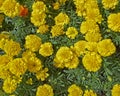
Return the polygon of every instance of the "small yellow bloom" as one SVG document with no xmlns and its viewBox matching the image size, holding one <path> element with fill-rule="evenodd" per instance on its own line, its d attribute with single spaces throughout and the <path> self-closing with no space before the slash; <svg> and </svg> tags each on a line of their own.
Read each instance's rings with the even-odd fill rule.
<svg viewBox="0 0 120 96">
<path fill-rule="evenodd" d="M 26 72 L 27 68 L 27 66 L 25 62 L 24 62 L 22 58 L 17 58 L 15 59 L 10 62 L 9 63 L 9 68 L 10 72 L 16 76 L 18 76 L 22 75 Z"/>
<path fill-rule="evenodd" d="M 14 17 L 19 15 L 20 9 L 20 5 L 17 1 L 16 3 L 16 0 L 5 0 L 2 5 L 0 9 L 4 14 L 10 17 Z"/>
<path fill-rule="evenodd" d="M 69 38 L 74 39 L 75 39 L 75 38 L 78 34 L 78 30 L 77 32 L 76 28 L 72 27 L 69 27 L 66 32 L 66 34 Z"/>
<path fill-rule="evenodd" d="M 70 96 L 82 96 L 83 94 L 83 93 L 82 89 L 78 86 L 74 84 L 72 84 L 68 89 L 69 94 L 67 95 Z"/>
<path fill-rule="evenodd" d="M 107 20 L 108 24 L 108 27 L 115 32 L 120 32 L 120 21 L 119 23 L 120 17 L 120 13 L 115 14 L 117 13 L 112 13 L 114 14 L 110 14 L 108 17 L 108 22 Z"/>
<path fill-rule="evenodd" d="M 92 20 L 86 20 L 88 21 L 83 21 L 80 27 L 80 31 L 83 35 L 84 34 L 91 32 L 95 32 L 94 33 L 100 32 L 99 25 L 98 27 L 97 23 Z"/>
<path fill-rule="evenodd" d="M 102 38 L 101 34 L 98 32 L 89 32 L 85 34 L 85 40 L 87 40 L 89 42 L 97 42 L 101 40 Z"/>
<path fill-rule="evenodd" d="M 99 42 L 97 48 L 100 55 L 105 57 L 108 56 L 112 55 L 114 52 L 115 54 L 116 48 L 111 39 L 103 39 L 103 40 Z"/>
<path fill-rule="evenodd" d="M 55 18 L 55 24 L 57 25 L 61 25 L 68 24 L 70 20 L 68 16 L 67 15 L 67 14 L 61 12 L 61 13 L 58 14 Z"/>
<path fill-rule="evenodd" d="M 37 29 L 37 33 L 39 33 L 43 34 L 47 32 L 48 30 L 49 32 L 49 26 L 47 25 L 43 25 L 39 26 L 39 29 Z"/>
<path fill-rule="evenodd" d="M 25 82 L 28 84 L 32 85 L 33 83 L 33 82 L 32 78 L 30 78 Z"/>
<path fill-rule="evenodd" d="M 87 42 L 83 40 L 81 40 L 75 43 L 73 48 L 78 57 L 81 55 L 85 55 L 84 54 L 86 51 L 85 46 L 86 48 L 86 44 Z"/>
<path fill-rule="evenodd" d="M 56 56 L 56 58 L 62 63 L 70 61 L 73 57 L 73 53 L 69 47 L 59 47 L 61 48 L 57 51 Z"/>
<path fill-rule="evenodd" d="M 109 9 L 114 9 L 116 5 L 117 5 L 119 1 L 117 0 L 102 0 L 103 7 L 108 10 Z"/>
<path fill-rule="evenodd" d="M 41 43 L 41 38 L 35 35 L 27 35 L 25 39 L 26 40 L 25 43 L 25 48 L 30 50 L 34 52 L 39 50 L 40 47 L 42 42 Z"/>
<path fill-rule="evenodd" d="M 40 85 L 37 89 L 36 96 L 54 96 L 53 90 L 51 86 L 47 84 L 43 84 L 45 85 Z"/>
<path fill-rule="evenodd" d="M 53 9 L 58 10 L 60 6 L 60 3 L 59 2 L 55 2 L 54 4 L 53 2 Z"/>
<path fill-rule="evenodd" d="M 98 95 L 94 92 L 92 91 L 94 90 L 85 90 L 85 92 L 83 96 L 96 96 Z"/>
<path fill-rule="evenodd" d="M 55 25 L 53 26 L 52 27 L 52 28 L 50 32 L 52 33 L 52 37 L 59 36 L 59 35 L 63 35 L 64 34 L 63 27 L 64 26 L 59 25 Z"/>
<path fill-rule="evenodd" d="M 101 67 L 102 63 L 101 65 L 102 61 L 101 56 L 94 52 L 90 53 L 92 52 L 88 53 L 84 56 L 82 60 L 83 66 L 84 66 L 86 70 L 94 72 L 98 71 Z"/>
<path fill-rule="evenodd" d="M 44 69 L 39 70 L 36 74 L 37 79 L 43 81 L 50 75 L 46 72 L 48 72 L 48 68 L 44 68 Z"/>
<path fill-rule="evenodd" d="M 120 84 L 115 84 L 112 89 L 111 92 L 112 92 L 112 96 L 120 96 Z"/>
<path fill-rule="evenodd" d="M 45 57 L 48 56 L 52 55 L 53 53 L 53 48 L 51 43 L 49 42 L 45 42 L 47 43 L 42 44 L 39 50 L 39 54 L 40 54 Z"/>
<path fill-rule="evenodd" d="M 5 79 L 5 80 L 3 84 L 3 89 L 6 93 L 10 93 L 10 94 L 14 92 L 15 91 L 17 87 L 17 83 L 14 79 L 9 78 Z"/>
</svg>

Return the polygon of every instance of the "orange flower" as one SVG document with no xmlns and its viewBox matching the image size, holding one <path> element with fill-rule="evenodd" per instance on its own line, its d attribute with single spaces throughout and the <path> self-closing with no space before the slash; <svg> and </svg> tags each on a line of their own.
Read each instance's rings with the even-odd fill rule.
<svg viewBox="0 0 120 96">
<path fill-rule="evenodd" d="M 28 8 L 25 7 L 21 5 L 20 8 L 20 16 L 23 17 L 27 16 L 28 14 Z"/>
</svg>

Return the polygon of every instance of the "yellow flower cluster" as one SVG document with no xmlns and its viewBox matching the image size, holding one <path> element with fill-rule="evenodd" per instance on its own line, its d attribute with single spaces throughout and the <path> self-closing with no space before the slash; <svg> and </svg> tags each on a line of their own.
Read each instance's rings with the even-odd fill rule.
<svg viewBox="0 0 120 96">
<path fill-rule="evenodd" d="M 40 47 L 39 53 L 43 56 L 45 57 L 48 56 L 52 55 L 53 51 L 53 48 L 51 43 L 49 42 L 45 42 L 47 43 L 42 44 Z"/>
<path fill-rule="evenodd" d="M 45 13 L 47 8 L 43 1 L 36 1 L 38 2 L 34 2 L 32 6 L 32 11 L 33 9 L 31 16 L 31 21 L 35 26 L 39 27 L 37 31 L 39 33 L 46 33 L 44 32 L 48 31 L 48 27 L 49 26 L 45 25 L 46 21 L 45 19 L 46 17 L 46 13 Z M 44 31 L 44 29 L 45 29 L 45 30 Z"/>
<path fill-rule="evenodd" d="M 69 27 L 66 32 L 66 34 L 69 38 L 74 39 L 75 39 L 75 38 L 78 34 L 78 32 L 76 28 L 74 27 Z"/>
<path fill-rule="evenodd" d="M 53 26 L 52 27 L 50 32 L 52 33 L 52 37 L 59 36 L 59 35 L 63 35 L 64 33 L 63 28 L 64 30 L 64 25 L 69 23 L 70 20 L 68 16 L 66 16 L 68 15 L 64 13 L 62 12 L 58 14 L 54 19 L 55 21 L 55 25 Z"/>
<path fill-rule="evenodd" d="M 72 69 L 70 68 L 76 68 L 78 66 L 79 62 L 79 60 L 76 54 L 68 47 L 59 47 L 61 48 L 57 51 L 56 56 L 54 59 L 54 63 L 56 63 L 54 65 L 59 68 L 64 68 L 64 67 Z"/>
<path fill-rule="evenodd" d="M 85 90 L 84 94 L 83 95 L 83 90 L 78 86 L 76 84 L 72 84 L 70 87 L 69 85 L 68 92 L 69 93 L 68 96 L 97 96 L 97 94 L 92 90 Z"/>
<path fill-rule="evenodd" d="M 54 96 L 53 90 L 51 86 L 47 84 L 43 84 L 45 85 L 40 85 L 37 89 L 36 96 Z"/>
<path fill-rule="evenodd" d="M 0 4 L 2 2 L 0 9 L 2 13 L 3 12 L 6 16 L 13 17 L 18 16 L 20 11 L 20 5 L 17 1 L 16 3 L 16 0 L 5 0 L 3 1 L 4 0 L 0 1 Z"/>
<path fill-rule="evenodd" d="M 5 51 L 6 54 L 10 56 L 15 56 L 19 54 L 21 50 L 20 44 L 12 40 L 5 39 L 1 39 L 0 42 L 0 48 Z"/>
<path fill-rule="evenodd" d="M 115 84 L 112 89 L 111 92 L 113 93 L 110 95 L 115 96 L 119 96 L 120 94 L 120 84 Z"/>
<path fill-rule="evenodd" d="M 107 20 L 108 24 L 108 27 L 115 32 L 120 32 L 120 24 L 119 20 L 120 16 L 120 13 L 113 13 L 109 15 L 108 18 L 108 22 Z"/>
<path fill-rule="evenodd" d="M 96 22 L 101 23 L 102 17 L 99 10 L 98 5 L 96 0 L 73 0 L 76 7 L 76 12 L 78 16 L 84 16 L 86 20 L 94 20 Z"/>
<path fill-rule="evenodd" d="M 106 9 L 114 9 L 117 4 L 118 4 L 118 0 L 102 0 L 103 7 Z"/>
<path fill-rule="evenodd" d="M 25 43 L 25 48 L 30 50 L 34 52 L 39 50 L 40 47 L 42 43 L 41 40 L 41 38 L 36 35 L 34 35 L 30 34 L 32 35 L 27 35 L 25 39 L 26 40 Z"/>
</svg>

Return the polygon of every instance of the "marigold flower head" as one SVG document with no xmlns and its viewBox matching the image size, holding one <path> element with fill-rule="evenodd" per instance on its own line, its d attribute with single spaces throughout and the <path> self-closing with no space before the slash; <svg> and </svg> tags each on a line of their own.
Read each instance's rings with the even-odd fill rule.
<svg viewBox="0 0 120 96">
<path fill-rule="evenodd" d="M 81 55 L 85 55 L 84 54 L 86 51 L 85 46 L 86 48 L 86 44 L 87 42 L 83 40 L 81 40 L 75 43 L 73 48 L 78 57 Z"/>
<path fill-rule="evenodd" d="M 47 43 L 42 44 L 39 50 L 39 54 L 40 54 L 45 57 L 48 56 L 52 55 L 53 53 L 53 47 L 51 43 L 49 42 L 45 42 Z"/>
<path fill-rule="evenodd" d="M 59 36 L 59 35 L 63 35 L 64 34 L 63 27 L 64 26 L 59 25 L 55 25 L 53 26 L 52 27 L 52 28 L 50 32 L 52 33 L 52 37 Z"/>
<path fill-rule="evenodd" d="M 101 56 L 94 52 L 89 52 L 91 53 L 88 53 L 84 56 L 82 60 L 83 66 L 84 66 L 86 70 L 94 72 L 98 71 L 101 67 L 102 63 L 101 65 L 102 61 Z"/>
<path fill-rule="evenodd" d="M 67 14 L 61 12 L 61 13 L 58 14 L 55 18 L 55 24 L 57 25 L 61 25 L 68 24 L 70 20 L 68 16 L 67 15 Z"/>
<path fill-rule="evenodd" d="M 48 30 L 49 32 L 49 26 L 44 24 L 44 25 L 39 26 L 38 30 L 37 28 L 37 33 L 43 34 L 47 32 Z"/>
<path fill-rule="evenodd" d="M 26 64 L 27 64 L 28 71 L 33 72 L 35 72 L 39 71 L 42 67 L 42 63 L 40 59 L 36 57 L 31 57 L 27 60 Z"/>
<path fill-rule="evenodd" d="M 69 27 L 66 32 L 66 34 L 69 38 L 74 39 L 75 39 L 75 38 L 78 34 L 78 30 L 77 32 L 76 28 L 72 27 Z"/>
<path fill-rule="evenodd" d="M 55 56 L 54 61 L 54 66 L 58 68 L 64 68 L 65 66 L 65 64 L 63 63 L 60 62 L 62 61 L 59 61 Z"/>
<path fill-rule="evenodd" d="M 54 10 L 58 10 L 60 6 L 60 3 L 59 2 L 55 2 L 54 4 L 53 2 L 53 8 Z"/>
<path fill-rule="evenodd" d="M 17 0 L 5 0 L 2 5 L 0 9 L 1 9 L 2 12 L 6 15 L 10 17 L 14 17 L 19 15 L 20 9 L 20 4 L 15 1 Z"/>
<path fill-rule="evenodd" d="M 5 51 L 7 55 L 12 56 L 18 55 L 20 53 L 21 49 L 20 44 L 19 43 L 12 40 L 6 40 L 6 42 L 5 42 L 3 50 Z"/>
<path fill-rule="evenodd" d="M 73 57 L 73 53 L 69 47 L 59 47 L 61 48 L 57 51 L 56 56 L 56 57 L 61 63 L 70 61 Z"/>
<path fill-rule="evenodd" d="M 99 43 L 93 42 L 87 42 L 85 47 L 87 51 L 92 52 L 96 52 L 96 54 L 98 50 L 97 49 L 97 44 Z"/>
<path fill-rule="evenodd" d="M 77 68 L 77 67 L 79 64 L 79 60 L 76 54 L 74 54 L 72 59 L 68 62 L 67 62 L 64 64 L 66 68 L 73 69 L 73 68 Z"/>
<path fill-rule="evenodd" d="M 32 78 L 30 78 L 25 82 L 28 84 L 32 85 L 33 83 L 33 82 Z"/>
<path fill-rule="evenodd" d="M 72 84 L 68 89 L 69 94 L 67 95 L 70 96 L 82 96 L 83 94 L 83 93 L 82 89 L 78 86 L 74 84 Z"/>
<path fill-rule="evenodd" d="M 112 13 L 114 14 L 110 14 L 108 17 L 107 24 L 108 22 L 108 27 L 115 32 L 120 32 L 120 21 L 119 23 L 120 17 L 120 13 L 115 14 L 117 13 Z"/>
<path fill-rule="evenodd" d="M 6 93 L 10 93 L 10 94 L 14 92 L 15 91 L 17 87 L 17 83 L 14 79 L 9 78 L 5 79 L 5 80 L 3 84 L 3 89 Z"/>
<path fill-rule="evenodd" d="M 98 27 L 97 23 L 92 20 L 86 20 L 88 21 L 83 21 L 80 27 L 80 31 L 83 35 L 84 34 L 91 32 L 95 32 L 94 33 L 100 32 L 99 25 Z"/>
<path fill-rule="evenodd" d="M 44 81 L 49 75 L 47 72 L 48 72 L 48 68 L 43 68 L 45 69 L 42 69 L 37 72 L 36 71 L 36 76 L 38 80 Z"/>
<path fill-rule="evenodd" d="M 17 58 L 15 59 L 10 62 L 9 63 L 9 68 L 10 72 L 14 74 L 15 76 L 19 76 L 24 74 L 25 73 L 27 69 L 27 65 L 26 64 L 23 60 L 22 58 Z"/>
<path fill-rule="evenodd" d="M 115 84 L 112 89 L 111 92 L 112 96 L 119 96 L 120 94 L 120 84 Z"/>
<path fill-rule="evenodd" d="M 97 42 L 101 40 L 102 38 L 101 34 L 98 32 L 89 32 L 85 34 L 85 40 L 87 40 L 89 42 Z"/>
<path fill-rule="evenodd" d="M 106 9 L 114 9 L 116 5 L 117 5 L 119 1 L 117 0 L 102 0 L 103 7 Z"/>
<path fill-rule="evenodd" d="M 96 96 L 98 95 L 94 92 L 92 91 L 94 90 L 85 90 L 85 92 L 83 96 Z"/>
<path fill-rule="evenodd" d="M 98 43 L 97 48 L 100 55 L 105 57 L 108 56 L 112 55 L 114 52 L 115 54 L 116 48 L 111 39 L 104 39 Z"/>
<path fill-rule="evenodd" d="M 36 96 L 54 96 L 53 90 L 51 86 L 47 84 L 46 84 L 39 86 L 37 89 Z"/>
<path fill-rule="evenodd" d="M 27 35 L 25 39 L 26 40 L 25 43 L 25 48 L 30 50 L 34 52 L 39 50 L 40 47 L 42 42 L 41 43 L 41 38 L 35 35 Z"/>
</svg>

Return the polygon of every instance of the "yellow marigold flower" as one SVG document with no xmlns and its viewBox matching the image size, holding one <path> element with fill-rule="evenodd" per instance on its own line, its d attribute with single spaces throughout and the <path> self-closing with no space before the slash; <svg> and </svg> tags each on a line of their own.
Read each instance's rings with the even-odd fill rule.
<svg viewBox="0 0 120 96">
<path fill-rule="evenodd" d="M 6 15 L 10 17 L 14 17 L 19 15 L 20 9 L 20 4 L 15 1 L 17 0 L 5 0 L 2 5 L 0 9 L 1 9 L 2 12 Z"/>
<path fill-rule="evenodd" d="M 60 3 L 59 2 L 55 2 L 54 4 L 53 2 L 53 9 L 58 10 L 60 6 Z"/>
<path fill-rule="evenodd" d="M 47 32 L 48 30 L 49 32 L 49 26 L 47 25 L 43 25 L 39 26 L 39 29 L 37 29 L 37 33 L 39 33 L 43 34 Z"/>
<path fill-rule="evenodd" d="M 57 25 L 61 25 L 68 24 L 70 20 L 68 16 L 67 15 L 67 14 L 61 12 L 61 13 L 58 14 L 55 18 L 55 24 Z"/>
<path fill-rule="evenodd" d="M 85 47 L 88 52 L 96 52 L 97 54 L 97 44 L 99 43 L 93 42 L 87 42 Z M 86 53 L 87 53 L 87 52 L 86 51 Z"/>
<path fill-rule="evenodd" d="M 75 39 L 75 38 L 78 34 L 78 30 L 77 32 L 76 28 L 72 27 L 69 27 L 66 32 L 66 34 L 69 38 L 74 39 Z"/>
<path fill-rule="evenodd" d="M 68 89 L 69 94 L 67 95 L 70 96 L 82 96 L 83 94 L 83 93 L 82 89 L 78 86 L 74 84 L 72 84 Z"/>
<path fill-rule="evenodd" d="M 40 59 L 36 57 L 30 57 L 27 61 L 26 63 L 28 68 L 28 71 L 32 72 L 36 72 L 40 70 L 42 67 L 42 63 Z"/>
<path fill-rule="evenodd" d="M 78 57 L 81 55 L 85 55 L 83 54 L 87 51 L 85 50 L 86 44 L 87 42 L 83 40 L 81 40 L 75 43 L 73 48 Z"/>
<path fill-rule="evenodd" d="M 102 0 L 103 7 L 106 9 L 114 9 L 117 4 L 118 4 L 118 0 Z"/>
<path fill-rule="evenodd" d="M 45 17 L 46 19 L 46 15 L 43 11 L 42 13 L 36 11 L 32 11 L 31 17 L 31 21 L 34 25 L 39 27 L 40 26 L 45 24 L 46 22 Z"/>
<path fill-rule="evenodd" d="M 51 86 L 47 84 L 46 84 L 39 86 L 37 89 L 36 96 L 54 96 L 53 90 Z"/>
<path fill-rule="evenodd" d="M 25 73 L 27 69 L 27 65 L 26 64 L 23 60 L 22 58 L 17 58 L 15 59 L 10 62 L 9 63 L 9 68 L 10 72 L 14 74 L 15 76 L 19 76 L 24 74 Z"/>
<path fill-rule="evenodd" d="M 43 81 L 50 75 L 46 72 L 48 72 L 48 68 L 44 68 L 44 69 L 39 70 L 36 74 L 37 79 Z"/>
<path fill-rule="evenodd" d="M 87 40 L 89 42 L 97 42 L 101 40 L 102 38 L 101 34 L 98 32 L 89 32 L 85 34 L 85 40 Z"/>
<path fill-rule="evenodd" d="M 49 42 L 45 42 L 47 43 L 42 44 L 39 50 L 39 54 L 40 54 L 45 57 L 49 56 L 53 54 L 53 47 L 51 43 Z"/>
<path fill-rule="evenodd" d="M 43 1 L 36 1 L 38 2 L 34 2 L 32 6 L 33 12 L 35 10 L 40 13 L 45 12 L 47 7 L 46 6 Z"/>
<path fill-rule="evenodd" d="M 54 61 L 54 66 L 58 68 L 64 68 L 65 66 L 65 64 L 63 63 L 60 62 L 62 61 L 59 61 L 55 56 Z"/>
<path fill-rule="evenodd" d="M 5 79 L 5 80 L 3 84 L 3 89 L 6 93 L 10 93 L 10 94 L 14 92 L 16 90 L 17 86 L 17 84 L 15 80 L 10 78 L 9 78 Z"/>
<path fill-rule="evenodd" d="M 52 37 L 59 36 L 59 35 L 63 35 L 64 34 L 63 27 L 64 26 L 59 25 L 55 25 L 53 26 L 52 27 L 52 28 L 50 32 L 52 33 Z"/>
<path fill-rule="evenodd" d="M 120 94 L 120 84 L 115 84 L 112 89 L 111 92 L 112 96 L 119 96 Z"/>
<path fill-rule="evenodd" d="M 98 95 L 94 92 L 92 91 L 94 90 L 85 90 L 85 92 L 83 96 L 96 96 Z"/>
<path fill-rule="evenodd" d="M 85 5 L 84 7 L 86 0 L 73 0 L 76 7 L 76 12 L 78 16 L 83 16 L 85 13 Z"/>
<path fill-rule="evenodd" d="M 97 23 L 92 20 L 86 20 L 88 21 L 83 21 L 80 27 L 80 32 L 83 34 L 91 32 L 95 32 L 96 33 L 100 32 L 99 25 L 98 27 Z"/>
<path fill-rule="evenodd" d="M 90 7 L 89 9 L 89 6 L 86 10 L 86 12 L 85 19 L 88 20 L 93 20 L 95 22 L 101 23 L 102 19 L 102 15 L 100 13 L 99 8 L 94 8 Z M 90 22 L 90 24 L 91 24 L 91 23 Z"/>
<path fill-rule="evenodd" d="M 62 63 L 71 61 L 71 60 L 73 57 L 73 53 L 69 47 L 59 47 L 61 48 L 57 51 L 56 56 L 56 58 Z"/>
<path fill-rule="evenodd" d="M 33 83 L 33 82 L 32 78 L 30 78 L 25 82 L 28 84 L 32 85 Z"/>
<path fill-rule="evenodd" d="M 83 64 L 83 66 L 84 66 L 86 70 L 94 72 L 98 71 L 101 67 L 102 63 L 101 65 L 102 61 L 101 56 L 94 52 L 90 53 L 88 53 L 84 56 L 82 60 Z"/>
<path fill-rule="evenodd" d="M 4 15 L 2 14 L 0 14 L 0 27 L 2 27 L 2 23 L 4 19 Z"/>
<path fill-rule="evenodd" d="M 41 38 L 35 35 L 27 35 L 25 39 L 26 40 L 25 43 L 25 48 L 30 50 L 34 52 L 39 50 L 40 47 L 42 42 L 41 43 Z"/>
<path fill-rule="evenodd" d="M 77 68 L 78 64 L 79 66 L 79 61 L 78 57 L 74 54 L 72 59 L 71 60 L 71 61 L 65 63 L 65 67 L 70 69 L 75 68 Z"/>
<path fill-rule="evenodd" d="M 112 55 L 114 52 L 115 54 L 116 48 L 111 39 L 105 39 L 99 42 L 97 47 L 98 49 L 98 51 L 100 55 L 105 57 L 108 56 Z"/>
<path fill-rule="evenodd" d="M 110 14 L 108 17 L 108 22 L 107 20 L 108 24 L 108 27 L 114 31 L 116 32 L 120 32 L 120 20 L 119 22 L 120 17 L 120 13 L 116 13 L 118 14 L 115 13 L 114 14 Z"/>
<path fill-rule="evenodd" d="M 20 53 L 21 49 L 20 44 L 19 43 L 12 40 L 7 40 L 4 45 L 3 51 L 4 50 L 5 51 L 7 55 L 12 56 L 18 55 Z"/>
</svg>

